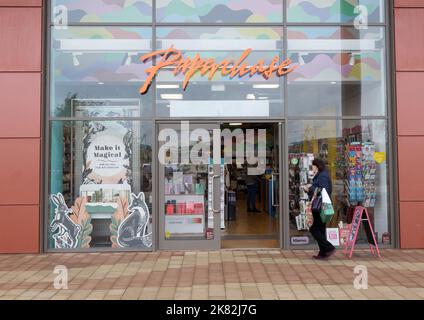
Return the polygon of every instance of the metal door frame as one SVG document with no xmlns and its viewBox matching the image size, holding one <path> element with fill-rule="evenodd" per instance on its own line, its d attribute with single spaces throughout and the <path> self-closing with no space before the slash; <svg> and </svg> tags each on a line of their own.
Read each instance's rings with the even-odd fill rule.
<svg viewBox="0 0 424 320">
<path fill-rule="evenodd" d="M 156 250 L 210 250 L 221 249 L 220 215 L 218 214 L 219 223 L 218 226 L 214 217 L 214 240 L 194 240 L 195 242 L 188 240 L 166 240 L 162 237 L 164 229 L 164 218 L 160 216 L 162 208 L 161 200 L 164 198 L 163 189 L 163 180 L 160 179 L 163 167 L 159 162 L 157 158 L 157 152 L 159 148 L 159 144 L 157 140 L 155 144 L 156 151 L 155 158 L 153 161 L 156 165 L 154 174 L 157 178 L 158 182 L 155 189 L 153 201 L 157 207 L 155 220 L 158 224 L 153 228 L 156 232 Z M 275 249 L 285 249 L 289 248 L 289 238 L 288 193 L 288 181 L 286 181 L 288 166 L 286 160 L 287 151 L 284 137 L 287 135 L 287 127 L 283 118 L 279 119 L 265 119 L 261 122 L 274 124 L 278 126 L 278 132 L 279 176 L 279 184 L 278 235 L 277 237 L 279 244 Z M 194 119 L 186 119 L 161 120 L 155 122 L 155 132 L 157 137 L 161 126 L 175 127 L 179 127 L 182 121 L 190 121 L 190 128 L 194 125 L 204 124 L 206 126 L 216 126 L 217 129 L 224 123 L 234 122 L 251 123 L 257 123 L 256 119 L 230 119 L 212 119 L 207 121 Z M 211 241 L 218 241 L 220 245 L 216 248 L 211 245 Z M 216 196 L 220 192 L 214 192 Z M 219 230 L 215 232 L 217 226 Z M 215 239 L 218 234 L 219 239 Z"/>
<path fill-rule="evenodd" d="M 162 179 L 164 172 L 164 165 L 159 163 L 158 157 L 159 141 L 156 139 L 156 149 L 155 160 L 157 164 L 155 172 L 158 182 L 156 185 L 156 200 L 155 202 L 158 209 L 156 210 L 157 218 L 156 216 L 157 225 L 155 228 L 156 232 L 157 250 L 219 250 L 221 247 L 221 234 L 220 223 L 221 217 L 220 213 L 214 213 L 214 235 L 213 239 L 194 239 L 168 240 L 164 238 L 165 231 L 164 198 L 165 200 L 164 187 L 164 179 Z M 220 200 L 220 185 L 215 182 L 215 178 L 220 176 L 220 165 L 214 165 L 213 172 L 213 176 L 209 176 L 209 180 L 212 177 L 213 191 L 212 207 L 216 202 Z M 193 120 L 189 121 L 190 127 L 190 131 L 195 128 L 214 129 L 220 129 L 220 123 L 216 121 L 199 121 Z M 181 121 L 158 121 L 156 124 L 156 137 L 158 137 L 159 131 L 164 128 L 170 128 L 178 130 L 181 125 Z M 209 205 L 204 209 L 209 211 Z"/>
</svg>

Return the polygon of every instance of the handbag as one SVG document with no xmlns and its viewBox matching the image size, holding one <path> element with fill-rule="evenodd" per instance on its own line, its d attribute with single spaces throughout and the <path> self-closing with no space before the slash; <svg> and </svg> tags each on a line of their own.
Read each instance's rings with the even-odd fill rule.
<svg viewBox="0 0 424 320">
<path fill-rule="evenodd" d="M 312 200 L 312 204 L 311 208 L 313 212 L 320 212 L 322 207 L 322 197 L 320 188 L 316 188 L 314 192 L 314 194 Z"/>
<path fill-rule="evenodd" d="M 320 213 L 320 217 L 322 222 L 325 223 L 330 222 L 334 214 L 334 209 L 332 205 L 331 200 L 325 188 L 323 188 L 321 193 L 322 197 L 322 203 Z"/>
<path fill-rule="evenodd" d="M 308 229 L 313 225 L 314 220 L 312 212 L 311 204 L 312 203 L 308 202 L 305 209 L 305 222 Z"/>
</svg>

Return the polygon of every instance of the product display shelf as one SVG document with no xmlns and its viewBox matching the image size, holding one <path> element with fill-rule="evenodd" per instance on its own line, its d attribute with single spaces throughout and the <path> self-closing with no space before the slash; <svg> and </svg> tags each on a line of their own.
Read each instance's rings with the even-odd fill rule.
<svg viewBox="0 0 424 320">
<path fill-rule="evenodd" d="M 173 236 L 196 237 L 203 237 L 205 232 L 205 215 L 204 194 L 165 194 L 165 231 L 169 239 Z M 193 210 L 199 210 L 199 212 L 187 212 L 187 204 L 193 204 Z"/>
</svg>

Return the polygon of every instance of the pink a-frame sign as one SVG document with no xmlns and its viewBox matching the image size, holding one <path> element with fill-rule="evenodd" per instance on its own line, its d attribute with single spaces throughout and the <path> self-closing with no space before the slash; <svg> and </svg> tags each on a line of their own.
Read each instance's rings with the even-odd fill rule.
<svg viewBox="0 0 424 320">
<path fill-rule="evenodd" d="M 368 212 L 366 208 L 361 206 L 357 206 L 354 211 L 354 214 L 352 222 L 350 226 L 348 236 L 345 245 L 344 252 L 345 256 L 349 251 L 349 258 L 351 258 L 354 250 L 361 222 L 367 223 L 369 227 L 368 232 L 366 229 L 369 244 L 371 252 L 374 256 L 375 252 L 373 247 L 375 247 L 378 258 L 382 258 L 381 257 L 378 245 Z M 371 243 L 370 239 L 371 237 L 374 243 Z M 370 232 L 370 234 L 367 233 Z"/>
</svg>

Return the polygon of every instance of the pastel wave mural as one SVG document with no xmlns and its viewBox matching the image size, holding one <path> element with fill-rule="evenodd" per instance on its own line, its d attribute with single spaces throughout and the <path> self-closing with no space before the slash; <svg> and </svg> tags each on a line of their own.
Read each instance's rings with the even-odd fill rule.
<svg viewBox="0 0 424 320">
<path fill-rule="evenodd" d="M 327 53 L 316 53 L 303 56 L 305 63 L 304 65 L 299 65 L 295 71 L 289 75 L 288 80 L 291 81 L 375 81 L 379 82 L 382 81 L 382 69 L 380 55 L 377 53 L 362 53 L 355 56 L 355 65 L 350 65 L 350 54 L 346 53 L 329 54 Z M 293 53 L 289 55 L 296 62 L 297 53 Z"/>
<path fill-rule="evenodd" d="M 217 0 L 213 1 L 207 0 L 157 0 L 157 22 L 192 22 L 215 23 L 240 23 L 244 22 L 248 23 L 263 22 L 282 22 L 283 18 L 283 10 L 282 5 L 283 1 L 279 0 Z"/>
<path fill-rule="evenodd" d="M 384 16 L 384 1 L 380 0 L 288 0 L 287 16 L 289 22 L 340 22 L 344 23 L 353 22 L 358 15 L 358 12 L 355 12 L 355 8 L 359 5 L 365 6 L 368 12 L 368 22 L 383 22 Z"/>
<path fill-rule="evenodd" d="M 126 49 L 107 52 L 100 52 L 96 51 L 95 40 L 111 40 L 110 46 L 117 48 L 112 41 L 125 39 L 136 40 L 151 40 L 151 28 L 123 27 L 69 27 L 68 29 L 62 30 L 53 30 L 52 37 L 53 55 L 55 64 L 54 75 L 56 81 L 71 81 L 104 82 L 143 81 L 147 78 L 144 69 L 150 65 L 148 64 L 144 66 L 138 63 L 139 57 L 152 48 L 146 48 L 146 51 L 141 51 L 129 58 L 128 53 Z M 94 41 L 89 51 L 82 47 L 71 52 L 61 49 L 62 41 L 70 39 L 90 39 Z M 77 53 L 75 59 L 73 53 Z"/>
<path fill-rule="evenodd" d="M 67 8 L 69 22 L 91 22 L 89 23 L 98 22 L 127 22 L 131 23 L 144 22 L 152 22 L 152 0 L 53 0 L 52 4 L 54 9 L 55 6 L 63 6 Z"/>
</svg>

